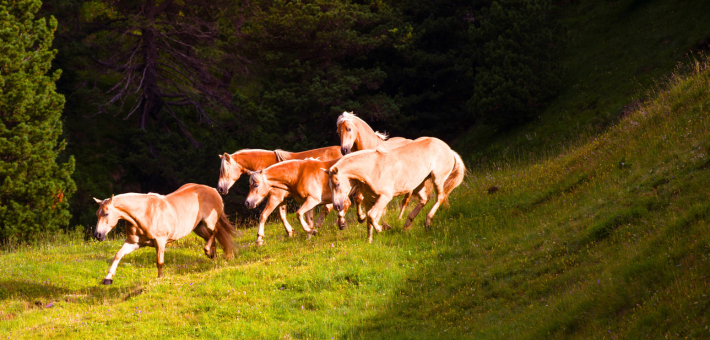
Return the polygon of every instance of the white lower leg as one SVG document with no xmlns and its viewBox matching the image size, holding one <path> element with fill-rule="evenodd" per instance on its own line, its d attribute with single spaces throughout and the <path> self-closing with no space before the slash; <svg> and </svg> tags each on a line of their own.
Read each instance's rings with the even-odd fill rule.
<svg viewBox="0 0 710 340">
<path fill-rule="evenodd" d="M 113 261 L 108 273 L 104 280 L 111 280 L 114 275 L 118 265 L 123 256 L 126 255 L 141 247 L 137 244 L 124 243 L 120 249 L 116 254 Z"/>
</svg>

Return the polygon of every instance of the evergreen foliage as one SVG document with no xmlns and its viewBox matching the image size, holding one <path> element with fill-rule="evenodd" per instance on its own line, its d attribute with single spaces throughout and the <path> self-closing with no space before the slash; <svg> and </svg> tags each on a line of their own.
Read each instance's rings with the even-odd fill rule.
<svg viewBox="0 0 710 340">
<path fill-rule="evenodd" d="M 475 74 L 473 95 L 467 104 L 474 115 L 496 125 L 507 126 L 521 123 L 531 118 L 557 92 L 560 82 L 560 69 L 557 64 L 562 41 L 560 26 L 552 14 L 550 0 L 498 0 L 482 12 L 483 17 L 480 26 L 471 26 L 470 34 L 473 45 Z"/>
<path fill-rule="evenodd" d="M 56 92 L 54 83 L 61 73 L 58 69 L 48 76 L 52 60 L 57 51 L 50 50 L 57 21 L 52 17 L 47 24 L 45 19 L 34 20 L 41 3 L 37 0 L 0 1 L 0 241 L 16 240 L 29 241 L 40 232 L 54 230 L 68 223 L 70 218 L 67 201 L 76 188 L 71 178 L 74 167 L 74 158 L 61 165 L 56 163 L 57 156 L 67 144 L 57 141 L 62 132 L 61 113 L 64 103 L 64 97 Z"/>
<path fill-rule="evenodd" d="M 393 0 L 370 2 L 334 0 L 275 1 L 261 0 L 242 2 L 192 0 L 188 1 L 123 1 L 47 0 L 46 11 L 64 19 L 56 44 L 61 54 L 55 63 L 67 72 L 58 86 L 67 97 L 66 121 L 71 152 L 81 160 L 74 176 L 81 185 L 71 205 L 75 223 L 90 224 L 94 217 L 93 197 L 131 191 L 169 193 L 187 181 L 215 185 L 220 160 L 213 155 L 245 148 L 303 150 L 338 144 L 333 121 L 344 111 L 354 111 L 375 129 L 404 137 L 436 136 L 450 143 L 482 119 L 504 126 L 523 121 L 538 111 L 554 91 L 557 73 L 540 71 L 555 63 L 555 49 L 539 49 L 555 31 L 550 3 L 539 0 L 495 3 L 491 0 Z M 499 36 L 515 41 L 529 38 L 516 49 L 496 45 Z M 518 79 L 514 86 L 494 88 L 488 79 Z M 513 68 L 496 64 L 500 55 L 520 63 Z M 227 204 L 227 213 L 233 213 L 241 204 Z M 226 201 L 239 201 L 237 194 L 225 197 Z M 505 107 L 506 116 L 490 108 Z M 185 168 L 185 161 L 201 166 Z"/>
</svg>

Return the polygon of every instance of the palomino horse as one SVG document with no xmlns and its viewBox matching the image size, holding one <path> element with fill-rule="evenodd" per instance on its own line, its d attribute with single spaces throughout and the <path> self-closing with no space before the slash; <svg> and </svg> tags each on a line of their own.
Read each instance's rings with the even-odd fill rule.
<svg viewBox="0 0 710 340">
<path fill-rule="evenodd" d="M 431 179 L 438 198 L 427 216 L 425 225 L 429 226 L 434 215 L 440 205 L 447 199 L 450 192 L 462 182 L 466 170 L 461 157 L 438 138 L 422 137 L 408 144 L 393 150 L 379 148 L 375 150 L 361 151 L 344 156 L 328 170 L 335 209 L 339 211 L 344 208 L 347 195 L 351 189 L 351 179 L 360 182 L 359 186 L 365 196 L 363 204 L 367 207 L 368 239 L 371 243 L 373 228 L 379 232 L 382 230 L 379 221 L 388 202 L 394 197 L 413 192 L 420 193 L 426 182 Z M 427 202 L 428 195 L 420 195 L 420 202 L 409 215 L 405 223 L 405 229 L 411 228 L 412 221 Z"/>
<path fill-rule="evenodd" d="M 235 246 L 232 238 L 237 232 L 224 213 L 222 199 L 215 189 L 203 185 L 187 184 L 167 196 L 155 194 L 142 194 L 130 193 L 118 195 L 104 200 L 94 199 L 100 206 L 96 213 L 98 220 L 94 237 L 100 241 L 105 240 L 107 234 L 122 219 L 126 221 L 126 241 L 115 256 L 108 273 L 102 283 L 106 285 L 113 283 L 112 278 L 122 257 L 141 247 L 151 246 L 157 249 L 157 261 L 158 277 L 162 276 L 164 253 L 166 244 L 184 237 L 193 231 L 207 241 L 204 250 L 207 257 L 214 258 L 216 254 L 215 236 L 224 249 L 225 257 L 232 258 L 235 250 Z"/>
<path fill-rule="evenodd" d="M 252 172 L 250 178 L 250 191 L 245 203 L 248 208 L 252 209 L 256 207 L 268 196 L 268 200 L 259 220 L 259 229 L 257 235 L 257 244 L 263 244 L 264 234 L 264 224 L 274 208 L 283 204 L 285 199 L 291 197 L 303 205 L 297 210 L 297 216 L 309 237 L 317 232 L 312 223 L 305 219 L 305 213 L 311 210 L 318 205 L 332 205 L 331 191 L 328 185 L 328 175 L 320 169 L 327 168 L 335 164 L 338 160 L 324 161 L 307 159 L 305 160 L 293 160 L 275 164 L 263 170 Z M 349 206 L 350 201 L 346 197 L 345 206 L 338 214 L 338 224 L 341 230 L 345 228 L 345 212 Z M 288 237 L 293 236 L 293 230 L 287 229 Z"/>
<path fill-rule="evenodd" d="M 337 127 L 337 132 L 341 141 L 341 151 L 344 156 L 352 152 L 382 148 L 389 150 L 394 149 L 412 142 L 412 140 L 400 137 L 394 137 L 390 138 L 385 134 L 375 131 L 364 121 L 351 112 L 343 112 L 338 118 L 336 123 Z M 406 193 L 404 197 L 398 219 L 402 218 L 411 197 L 412 193 Z M 358 221 L 363 223 L 366 217 L 361 205 L 357 203 L 358 209 Z M 427 196 L 430 191 L 430 183 L 422 188 L 423 192 L 416 194 L 420 197 Z"/>
<path fill-rule="evenodd" d="M 226 153 L 218 156 L 222 159 L 218 189 L 221 194 L 226 195 L 233 184 L 239 179 L 241 175 L 249 172 L 261 170 L 282 161 L 297 159 L 316 158 L 325 161 L 339 159 L 342 155 L 338 146 L 333 146 L 300 152 L 289 152 L 281 150 L 272 151 L 253 149 L 246 149 L 238 151 L 230 155 Z M 279 206 L 279 215 L 287 232 L 292 229 L 287 219 L 286 203 Z M 323 221 L 328 212 L 332 209 L 332 205 L 328 205 L 317 221 Z M 312 220 L 312 212 L 308 212 L 308 218 Z"/>
</svg>

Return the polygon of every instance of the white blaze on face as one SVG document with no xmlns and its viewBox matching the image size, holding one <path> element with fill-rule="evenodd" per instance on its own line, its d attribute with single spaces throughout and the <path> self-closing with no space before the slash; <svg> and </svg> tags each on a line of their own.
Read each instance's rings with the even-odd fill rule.
<svg viewBox="0 0 710 340">
<path fill-rule="evenodd" d="M 218 191 L 223 194 L 227 194 L 229 189 L 239 178 L 241 174 L 241 170 L 238 164 L 231 157 L 227 155 L 227 156 L 222 157 L 220 172 L 220 176 L 218 184 Z"/>
<path fill-rule="evenodd" d="M 264 174 L 260 171 L 252 173 L 250 180 L 250 187 L 248 196 L 246 202 L 248 208 L 254 208 L 260 204 L 262 200 L 266 197 L 269 191 L 269 187 Z"/>
<path fill-rule="evenodd" d="M 330 177 L 329 186 L 331 190 L 332 194 L 333 203 L 336 210 L 341 211 L 344 209 L 345 202 L 349 193 L 351 189 L 350 183 L 348 179 L 344 176 L 337 174 L 337 169 L 333 169 L 335 170 L 331 170 Z"/>
<path fill-rule="evenodd" d="M 105 200 L 101 205 L 99 209 L 96 214 L 97 214 L 98 219 L 94 235 L 98 240 L 104 240 L 106 236 L 112 229 L 117 223 L 119 219 L 119 211 L 115 209 L 111 200 Z"/>
</svg>

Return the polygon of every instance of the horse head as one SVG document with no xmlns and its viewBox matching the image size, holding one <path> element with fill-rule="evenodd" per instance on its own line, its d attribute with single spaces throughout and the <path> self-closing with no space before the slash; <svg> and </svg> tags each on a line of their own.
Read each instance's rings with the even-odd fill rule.
<svg viewBox="0 0 710 340">
<path fill-rule="evenodd" d="M 271 186 L 262 171 L 256 171 L 252 172 L 249 172 L 250 176 L 250 186 L 248 195 L 245 204 L 247 208 L 252 209 L 257 207 L 269 193 Z"/>
<path fill-rule="evenodd" d="M 338 211 L 341 211 L 346 208 L 348 197 L 352 189 L 351 181 L 344 174 L 339 174 L 339 170 L 335 165 L 331 169 L 327 170 L 329 177 L 329 184 L 332 194 L 332 199 L 334 208 Z"/>
<path fill-rule="evenodd" d="M 337 125 L 337 131 L 341 141 L 341 151 L 343 155 L 347 155 L 351 152 L 358 135 L 357 126 L 353 119 L 354 115 L 351 113 L 345 112 L 338 118 Z"/>
<path fill-rule="evenodd" d="M 106 239 L 106 235 L 116 226 L 120 217 L 120 212 L 115 207 L 113 203 L 113 194 L 110 199 L 101 200 L 94 198 L 94 199 L 100 206 L 96 213 L 98 219 L 94 234 L 93 235 L 97 240 L 102 241 Z"/>
<path fill-rule="evenodd" d="M 219 155 L 222 161 L 221 162 L 220 174 L 217 191 L 221 194 L 226 195 L 231 187 L 240 177 L 244 170 L 235 159 L 233 159 L 229 154 L 225 153 L 223 155 Z"/>
</svg>

